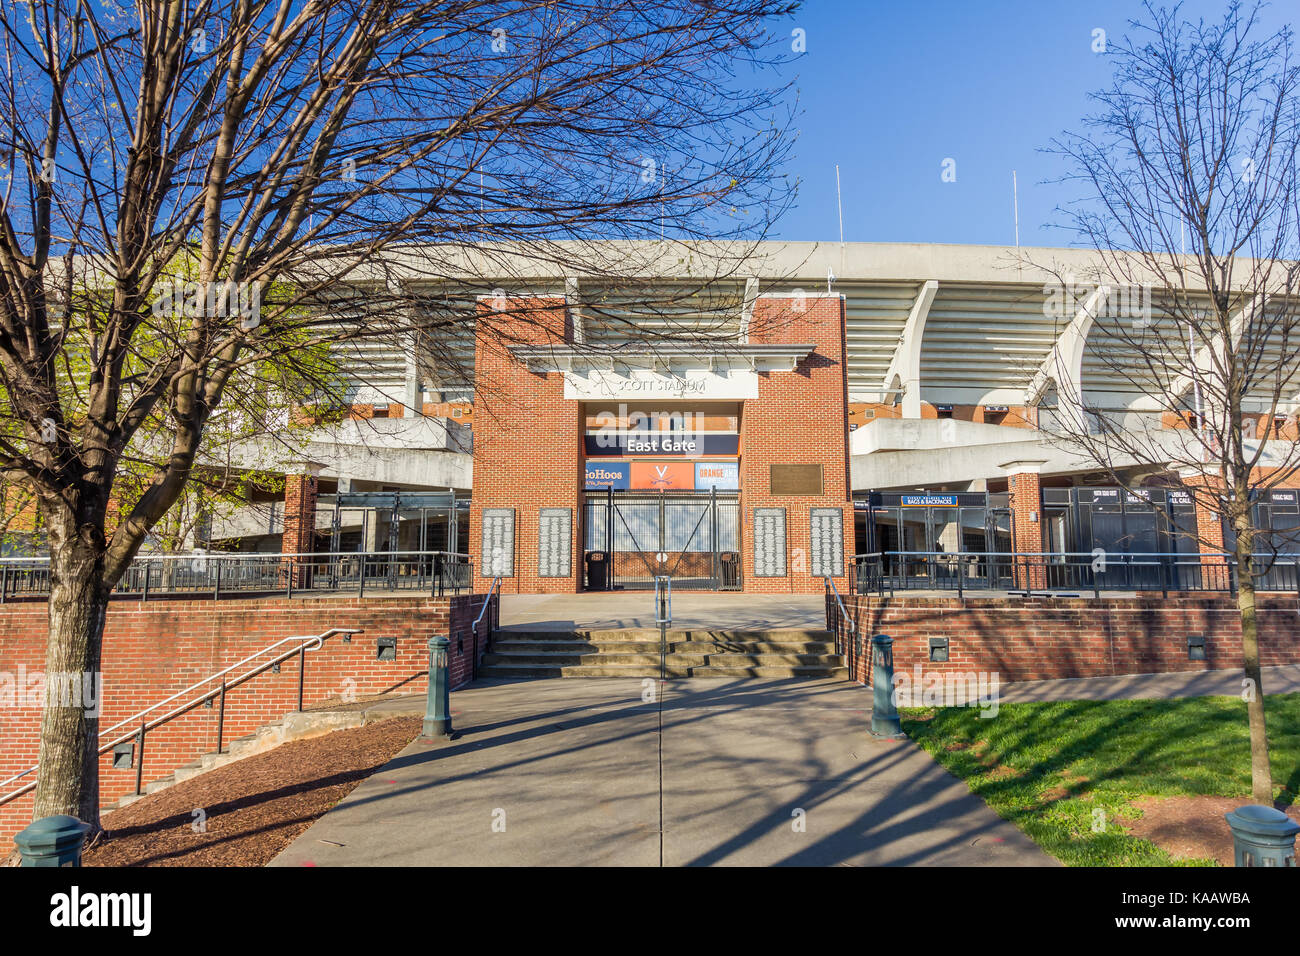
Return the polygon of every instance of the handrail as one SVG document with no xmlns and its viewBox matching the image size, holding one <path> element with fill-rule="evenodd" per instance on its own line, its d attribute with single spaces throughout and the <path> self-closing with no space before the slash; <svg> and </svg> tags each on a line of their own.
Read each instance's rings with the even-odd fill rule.
<svg viewBox="0 0 1300 956">
<path fill-rule="evenodd" d="M 159 562 L 172 561 L 221 560 L 234 561 L 256 559 L 275 561 L 294 559 L 321 561 L 335 559 L 376 556 L 387 557 L 414 557 L 440 555 L 469 559 L 470 553 L 437 550 L 375 551 L 301 552 L 288 553 L 274 552 L 214 552 L 200 551 L 166 554 L 137 554 L 131 562 Z M 25 557 L 0 557 L 0 564 L 37 563 L 49 564 L 49 556 L 38 555 Z"/>
<path fill-rule="evenodd" d="M 483 605 L 478 615 L 472 625 L 473 632 L 476 632 L 479 624 L 490 606 L 492 597 L 500 581 L 500 575 L 493 577 L 493 581 Z"/>
<path fill-rule="evenodd" d="M 112 598 L 135 596 L 144 601 L 163 595 L 209 595 L 214 599 L 259 593 L 353 593 L 364 595 L 368 587 L 389 590 L 415 590 L 430 585 L 435 596 L 449 592 L 460 593 L 468 587 L 473 565 L 471 556 L 461 552 L 430 550 L 422 551 L 350 551 L 309 553 L 199 552 L 168 555 L 137 555 L 112 588 Z M 52 568 L 48 557 L 0 558 L 0 604 L 9 599 L 45 598 L 49 593 Z"/>
<path fill-rule="evenodd" d="M 841 614 L 842 619 L 848 622 L 849 630 L 853 637 L 854 646 L 860 654 L 860 639 L 857 626 L 842 600 L 834 581 L 830 575 L 825 575 L 824 580 L 832 592 Z"/>
<path fill-rule="evenodd" d="M 1096 557 L 1096 552 L 1038 551 L 879 551 L 852 555 L 853 559 L 889 556 L 901 556 L 978 557 L 997 557 L 1001 558 L 1023 556 L 1046 557 L 1076 557 L 1090 559 Z M 1174 557 L 1198 560 L 1205 557 L 1236 557 L 1232 552 L 1107 552 L 1107 560 L 1119 558 Z M 1300 558 L 1300 553 L 1280 552 L 1275 557 L 1291 557 Z"/>
<path fill-rule="evenodd" d="M 299 673 L 299 711 L 302 707 L 303 681 L 306 651 L 319 649 L 327 639 L 339 634 L 350 635 L 364 632 L 363 628 L 332 628 L 321 634 L 284 638 L 259 650 L 230 666 L 205 677 L 182 690 L 121 721 L 99 734 L 100 739 L 127 725 L 140 721 L 138 727 L 103 744 L 97 749 L 97 756 L 101 756 L 120 744 L 135 737 L 141 741 L 141 747 L 137 757 L 137 793 L 139 793 L 143 766 L 143 740 L 146 733 L 217 697 L 221 698 L 222 708 L 219 720 L 218 753 L 222 749 L 221 730 L 224 720 L 224 703 L 227 692 L 297 654 L 304 658 Z M 294 641 L 299 642 L 298 646 L 280 654 L 231 681 L 222 680 L 220 687 L 214 688 L 160 717 L 144 719 L 146 715 L 212 681 L 221 678 L 254 659 L 282 645 Z M 12 792 L 0 797 L 0 806 L 36 788 L 35 780 Z M 1 782 L 3 787 L 39 769 L 39 763 Z"/>
<path fill-rule="evenodd" d="M 672 621 L 672 608 L 671 604 L 672 598 L 671 577 L 666 575 L 656 575 L 655 580 L 655 601 L 656 625 L 670 625 Z M 661 599 L 661 589 L 664 594 Z"/>
</svg>

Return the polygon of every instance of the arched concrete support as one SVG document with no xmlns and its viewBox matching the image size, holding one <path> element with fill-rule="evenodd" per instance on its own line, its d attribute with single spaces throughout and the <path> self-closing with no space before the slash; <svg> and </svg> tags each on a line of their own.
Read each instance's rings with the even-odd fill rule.
<svg viewBox="0 0 1300 956">
<path fill-rule="evenodd" d="M 938 281 L 928 279 L 922 286 L 912 307 L 893 357 L 883 378 L 882 389 L 890 398 L 895 397 L 897 390 L 895 382 L 901 383 L 903 398 L 903 418 L 919 419 L 921 415 L 920 380 L 920 363 L 925 324 L 938 287 Z"/>
<path fill-rule="evenodd" d="M 1222 335 L 1216 335 L 1210 343 L 1202 347 L 1190 361 L 1191 368 L 1174 379 L 1170 386 L 1170 404 L 1174 406 L 1196 388 L 1198 382 L 1215 381 L 1221 370 L 1226 368 L 1226 360 L 1229 344 Z M 1252 298 L 1229 322 L 1229 337 L 1233 350 L 1237 347 L 1246 328 L 1266 305 L 1268 297 L 1261 295 Z M 1217 389 L 1202 389 L 1203 407 L 1199 410 L 1206 420 L 1217 423 L 1220 429 L 1226 429 L 1227 410 L 1222 399 L 1223 388 L 1221 384 Z M 1180 334 L 1186 334 L 1186 330 L 1180 330 Z"/>
<path fill-rule="evenodd" d="M 1082 364 L 1088 336 L 1099 312 L 1110 293 L 1109 287 L 1101 286 L 1092 292 L 1058 337 L 1051 350 L 1033 377 L 1026 391 L 1026 405 L 1036 407 L 1054 384 L 1057 394 L 1058 412 L 1073 428 L 1082 428 L 1085 424 L 1082 399 Z"/>
</svg>

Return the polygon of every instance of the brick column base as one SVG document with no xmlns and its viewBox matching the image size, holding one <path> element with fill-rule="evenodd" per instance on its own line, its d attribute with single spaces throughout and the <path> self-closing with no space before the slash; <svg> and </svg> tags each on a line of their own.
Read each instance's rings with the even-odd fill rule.
<svg viewBox="0 0 1300 956">
<path fill-rule="evenodd" d="M 303 475 L 287 475 L 285 481 L 285 510 L 281 554 L 286 555 L 314 553 L 316 544 L 316 509 L 318 490 L 318 478 L 313 474 Z M 311 568 L 307 563 L 285 559 L 282 565 L 281 575 L 282 583 L 288 586 L 291 578 L 293 588 L 304 588 L 310 586 Z"/>
<path fill-rule="evenodd" d="M 1040 480 L 1037 472 L 1017 471 L 1009 475 L 1009 485 L 1013 515 L 1013 549 L 1017 553 L 1013 575 L 1013 579 L 1019 588 L 1042 589 L 1047 586 L 1047 576 L 1043 557 L 1031 553 L 1043 551 L 1042 510 Z"/>
</svg>

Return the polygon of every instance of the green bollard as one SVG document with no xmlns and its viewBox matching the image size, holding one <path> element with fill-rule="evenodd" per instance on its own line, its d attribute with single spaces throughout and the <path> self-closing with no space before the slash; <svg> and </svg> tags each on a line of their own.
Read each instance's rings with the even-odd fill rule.
<svg viewBox="0 0 1300 956">
<path fill-rule="evenodd" d="M 872 637 L 872 665 L 873 705 L 871 723 L 871 732 L 875 737 L 898 738 L 903 736 L 900 719 L 893 698 L 893 680 L 894 674 L 892 650 L 893 639 L 883 633 Z"/>
<path fill-rule="evenodd" d="M 448 650 L 451 642 L 446 635 L 436 635 L 428 640 L 429 658 L 429 669 L 426 712 L 421 733 L 426 737 L 450 737 L 452 733 L 452 724 L 449 705 L 449 669 Z"/>
<path fill-rule="evenodd" d="M 1225 814 L 1233 836 L 1234 848 L 1234 866 L 1239 867 L 1296 867 L 1295 841 L 1300 825 L 1279 810 L 1261 805 L 1247 805 Z"/>
<path fill-rule="evenodd" d="M 14 836 L 14 841 L 20 851 L 23 867 L 77 867 L 81 865 L 81 852 L 85 838 L 92 826 L 68 815 L 53 815 L 36 821 Z"/>
</svg>

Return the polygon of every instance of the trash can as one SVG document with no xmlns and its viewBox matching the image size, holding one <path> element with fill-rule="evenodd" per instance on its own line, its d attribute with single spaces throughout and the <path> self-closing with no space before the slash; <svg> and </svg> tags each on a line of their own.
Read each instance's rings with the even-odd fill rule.
<svg viewBox="0 0 1300 956">
<path fill-rule="evenodd" d="M 739 556 L 738 552 L 723 552 L 719 555 L 721 575 L 721 588 L 735 588 L 738 584 Z"/>
<path fill-rule="evenodd" d="M 608 572 L 609 567 L 608 554 L 602 551 L 594 551 L 586 554 L 586 572 L 587 590 L 596 591 L 608 590 L 609 577 Z"/>
</svg>

